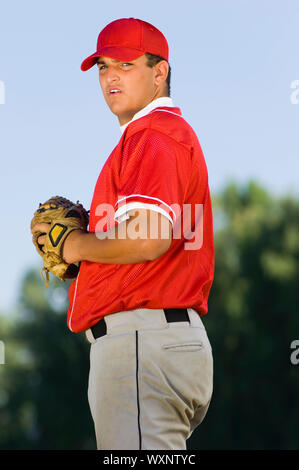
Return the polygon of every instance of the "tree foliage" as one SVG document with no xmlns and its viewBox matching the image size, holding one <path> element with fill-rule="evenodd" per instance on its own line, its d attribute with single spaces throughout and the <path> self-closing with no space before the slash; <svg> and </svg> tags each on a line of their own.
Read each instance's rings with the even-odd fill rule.
<svg viewBox="0 0 299 470">
<path fill-rule="evenodd" d="M 298 403 L 299 383 L 299 367 L 290 362 L 291 342 L 299 336 L 299 202 L 289 197 L 274 198 L 253 181 L 243 187 L 230 183 L 222 193 L 212 200 L 215 220 L 215 277 L 210 296 L 208 315 L 203 319 L 212 345 L 214 358 L 214 389 L 212 402 L 205 420 L 188 442 L 189 448 L 226 449 L 295 449 L 299 447 L 299 407 Z"/>
<path fill-rule="evenodd" d="M 188 449 L 298 449 L 299 437 L 298 423 L 299 419 L 299 367 L 290 362 L 292 340 L 299 339 L 298 291 L 299 283 L 299 202 L 289 196 L 275 198 L 253 181 L 243 186 L 231 183 L 213 198 L 215 245 L 215 278 L 210 294 L 208 314 L 203 318 L 213 350 L 214 362 L 214 389 L 211 404 L 205 419 L 187 442 Z M 94 431 L 87 400 L 87 388 L 89 365 L 89 346 L 83 334 L 71 334 L 66 325 L 67 293 L 68 285 L 52 277 L 49 289 L 45 289 L 38 270 L 32 269 L 25 273 L 15 315 L 0 317 L 0 338 L 5 344 L 5 365 L 0 365 L 0 449 L 95 449 Z"/>
<path fill-rule="evenodd" d="M 45 289 L 38 270 L 31 269 L 27 272 L 24 278 L 18 312 L 5 335 L 6 354 L 5 365 L 0 369 L 1 389 L 4 399 L 1 407 L 1 394 L 0 398 L 0 449 L 59 449 L 95 449 L 94 431 L 87 400 L 87 389 L 89 366 L 89 345 L 84 335 L 71 333 L 66 325 L 67 290 L 68 286 L 52 276 L 50 288 Z"/>
</svg>

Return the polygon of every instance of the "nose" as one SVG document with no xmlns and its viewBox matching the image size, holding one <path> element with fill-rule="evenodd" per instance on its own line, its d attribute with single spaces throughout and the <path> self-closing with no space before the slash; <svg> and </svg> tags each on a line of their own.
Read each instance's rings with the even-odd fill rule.
<svg viewBox="0 0 299 470">
<path fill-rule="evenodd" d="M 118 81 L 119 80 L 119 76 L 118 72 L 116 68 L 112 66 L 109 66 L 106 72 L 106 76 L 108 84 L 110 84 Z"/>
</svg>

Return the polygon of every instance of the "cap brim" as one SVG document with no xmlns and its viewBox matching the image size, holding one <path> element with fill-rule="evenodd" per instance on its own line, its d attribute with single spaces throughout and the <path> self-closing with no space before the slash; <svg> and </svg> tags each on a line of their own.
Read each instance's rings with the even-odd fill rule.
<svg viewBox="0 0 299 470">
<path fill-rule="evenodd" d="M 90 69 L 90 68 L 96 64 L 97 60 L 97 58 L 101 55 L 97 52 L 88 57 L 83 61 L 81 65 L 81 69 L 82 71 L 86 71 Z"/>
<path fill-rule="evenodd" d="M 127 61 L 134 60 L 146 53 L 140 50 L 122 47 L 106 47 L 96 52 L 88 57 L 82 62 L 81 67 L 82 72 L 88 70 L 97 63 L 98 57 L 102 56 L 111 58 L 116 60 L 123 61 Z"/>
</svg>

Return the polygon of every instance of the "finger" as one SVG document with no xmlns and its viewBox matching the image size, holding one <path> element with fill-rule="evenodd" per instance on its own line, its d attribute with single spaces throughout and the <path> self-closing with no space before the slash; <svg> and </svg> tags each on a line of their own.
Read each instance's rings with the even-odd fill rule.
<svg viewBox="0 0 299 470">
<path fill-rule="evenodd" d="M 47 223 L 39 223 L 35 225 L 34 225 L 31 230 L 32 234 L 33 234 L 37 232 L 46 233 L 49 231 L 51 225 Z"/>
<path fill-rule="evenodd" d="M 46 237 L 47 236 L 43 235 L 39 237 L 38 238 L 38 244 L 43 245 L 45 244 Z"/>
<path fill-rule="evenodd" d="M 41 236 L 36 239 L 36 237 L 34 234 L 32 237 L 32 241 L 37 247 L 38 245 L 39 250 L 43 252 L 44 252 L 44 245 L 45 241 L 43 240 L 46 236 L 45 235 Z"/>
</svg>

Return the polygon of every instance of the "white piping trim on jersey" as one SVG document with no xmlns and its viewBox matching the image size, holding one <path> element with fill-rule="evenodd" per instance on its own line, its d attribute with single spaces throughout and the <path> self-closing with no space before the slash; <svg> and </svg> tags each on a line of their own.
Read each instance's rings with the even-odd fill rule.
<svg viewBox="0 0 299 470">
<path fill-rule="evenodd" d="M 135 209 L 142 209 L 142 208 L 154 211 L 160 213 L 166 217 L 171 223 L 173 226 L 173 221 L 169 214 L 163 209 L 159 207 L 154 204 L 143 203 L 137 202 L 132 202 L 128 204 L 120 207 L 115 213 L 114 220 L 116 220 L 129 211 Z"/>
<path fill-rule="evenodd" d="M 169 208 L 171 212 L 172 212 L 174 216 L 174 220 L 176 220 L 176 215 L 173 209 L 166 203 L 162 200 L 158 198 L 144 195 L 140 194 L 131 194 L 133 195 L 126 196 L 118 200 L 115 205 L 119 204 L 122 201 L 127 199 L 131 197 L 141 197 L 149 199 L 156 200 L 162 203 Z"/>
<path fill-rule="evenodd" d="M 155 110 L 151 111 L 151 113 L 156 112 L 164 112 L 168 113 L 181 117 L 183 119 L 184 119 L 183 116 L 179 115 L 181 114 L 174 113 L 174 112 L 162 109 L 153 109 Z"/>
<path fill-rule="evenodd" d="M 75 302 L 77 291 L 78 282 L 80 271 L 79 272 L 77 276 L 75 290 L 73 299 L 73 303 L 71 312 L 69 322 L 69 327 L 72 332 L 73 332 L 73 331 L 71 327 L 71 322 L 74 309 Z"/>
</svg>

